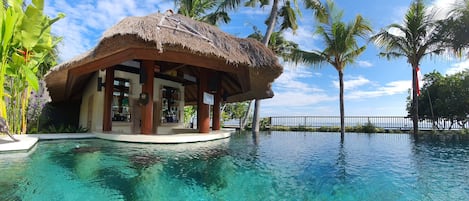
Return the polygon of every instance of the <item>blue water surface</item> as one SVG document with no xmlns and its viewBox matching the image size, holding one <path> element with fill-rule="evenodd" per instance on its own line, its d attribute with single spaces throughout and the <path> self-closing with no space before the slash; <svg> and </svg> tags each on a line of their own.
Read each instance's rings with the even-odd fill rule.
<svg viewBox="0 0 469 201">
<path fill-rule="evenodd" d="M 236 133 L 229 139 L 200 143 L 165 145 L 122 143 L 95 139 L 85 140 L 72 140 L 40 141 L 32 154 L 17 153 L 0 155 L 0 200 L 55 200 L 59 201 L 108 200 L 298 200 L 469 200 L 469 140 L 414 139 L 413 135 L 403 134 L 363 134 L 347 133 L 344 142 L 340 142 L 340 135 L 336 133 L 296 132 L 262 132 L 254 139 L 250 133 Z"/>
</svg>

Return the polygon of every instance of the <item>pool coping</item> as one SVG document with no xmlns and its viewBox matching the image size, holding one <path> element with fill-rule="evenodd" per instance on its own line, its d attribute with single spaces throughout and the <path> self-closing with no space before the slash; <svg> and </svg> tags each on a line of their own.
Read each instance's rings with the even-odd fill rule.
<svg viewBox="0 0 469 201">
<path fill-rule="evenodd" d="M 97 132 L 93 133 L 70 133 L 48 134 L 38 134 L 16 135 L 12 135 L 20 141 L 14 141 L 7 136 L 0 136 L 0 154 L 15 152 L 27 152 L 33 148 L 39 140 L 50 140 L 73 139 L 83 139 L 96 138 L 113 141 L 137 143 L 171 144 L 189 143 L 211 141 L 230 137 L 234 129 L 225 129 L 217 131 L 213 131 L 209 133 L 195 133 L 173 134 L 161 135 L 163 134 L 152 135 L 130 134 L 106 133 L 101 133 Z"/>
<path fill-rule="evenodd" d="M 14 135 L 13 137 L 20 141 L 14 141 L 10 138 L 8 136 L 4 136 L 0 137 L 0 142 L 1 140 L 0 147 L 0 153 L 7 152 L 13 152 L 28 151 L 36 144 L 39 139 L 37 137 L 33 137 L 26 135 Z"/>
<path fill-rule="evenodd" d="M 209 133 L 194 133 L 172 134 L 145 135 L 139 134 L 125 134 L 103 133 L 96 133 L 96 137 L 102 139 L 114 141 L 127 142 L 145 143 L 168 144 L 172 144 L 189 143 L 209 141 L 227 138 L 231 136 L 232 130 L 221 130 L 219 131 L 213 131 Z"/>
</svg>

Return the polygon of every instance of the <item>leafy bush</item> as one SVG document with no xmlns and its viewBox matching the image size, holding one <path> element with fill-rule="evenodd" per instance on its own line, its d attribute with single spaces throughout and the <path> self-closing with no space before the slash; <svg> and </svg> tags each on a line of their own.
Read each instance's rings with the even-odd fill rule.
<svg viewBox="0 0 469 201">
<path fill-rule="evenodd" d="M 322 132 L 340 132 L 340 127 L 329 127 L 324 126 L 320 127 L 317 131 Z"/>
<path fill-rule="evenodd" d="M 377 129 L 375 125 L 370 122 L 370 120 L 368 120 L 368 122 L 363 126 L 362 127 L 362 131 L 365 133 L 376 133 L 377 131 Z"/>
<path fill-rule="evenodd" d="M 54 125 L 49 126 L 47 129 L 41 131 L 40 133 L 84 133 L 88 132 L 88 129 L 81 126 L 77 127 L 69 125 L 63 125 L 63 124 L 58 127 L 57 127 Z"/>
</svg>

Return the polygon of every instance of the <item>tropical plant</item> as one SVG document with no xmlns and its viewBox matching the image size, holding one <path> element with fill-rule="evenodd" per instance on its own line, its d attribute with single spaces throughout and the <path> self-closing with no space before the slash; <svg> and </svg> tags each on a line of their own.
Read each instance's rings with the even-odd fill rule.
<svg viewBox="0 0 469 201">
<path fill-rule="evenodd" d="M 437 32 L 438 39 L 442 42 L 442 47 L 449 49 L 456 55 L 460 57 L 463 55 L 463 51 L 469 47 L 469 37 L 467 37 L 469 28 L 469 0 L 461 0 L 463 1 L 458 1 L 454 4 L 452 9 L 449 13 L 448 17 L 442 20 L 438 21 Z"/>
<path fill-rule="evenodd" d="M 423 0 L 414 0 L 405 15 L 404 24 L 391 24 L 370 38 L 377 46 L 386 50 L 379 55 L 385 57 L 388 59 L 402 57 L 406 57 L 408 62 L 412 68 L 412 105 L 413 133 L 418 134 L 418 84 L 417 71 L 419 67 L 421 59 L 427 55 L 436 54 L 440 54 L 444 49 L 440 46 L 441 42 L 439 39 L 438 34 L 435 30 L 436 22 L 430 12 L 426 12 L 426 8 L 424 4 Z M 399 34 L 393 34 L 395 30 Z"/>
<path fill-rule="evenodd" d="M 242 125 L 242 119 L 247 112 L 248 114 L 248 103 L 246 102 L 238 102 L 236 103 L 226 103 L 223 108 L 222 115 L 224 121 L 234 119 L 239 119 L 240 129 L 243 129 L 245 125 L 243 123 Z"/>
<path fill-rule="evenodd" d="M 188 125 L 189 124 L 193 123 L 192 120 L 195 116 L 197 110 L 196 106 L 185 106 L 184 109 L 184 124 Z M 190 127 L 192 128 L 192 124 Z"/>
<path fill-rule="evenodd" d="M 268 46 L 276 55 L 284 59 L 285 60 L 290 56 L 294 49 L 298 49 L 299 48 L 298 44 L 292 41 L 289 41 L 285 39 L 282 32 L 273 32 L 270 38 Z M 254 33 L 250 34 L 247 38 L 252 38 L 257 40 L 260 41 L 263 39 L 263 35 L 257 27 L 253 27 L 254 29 Z"/>
<path fill-rule="evenodd" d="M 278 56 L 283 58 L 284 60 L 288 58 L 291 54 L 291 53 L 294 49 L 298 49 L 298 44 L 295 43 L 291 41 L 287 41 L 283 36 L 283 32 L 279 31 L 272 33 L 268 43 L 268 47 Z M 261 32 L 257 27 L 253 27 L 255 32 L 251 34 L 247 37 L 249 38 L 253 38 L 259 41 L 261 41 L 265 38 Z M 242 124 L 240 125 L 246 125 L 247 123 L 249 113 L 246 113 L 242 120 Z M 260 113 L 259 112 L 259 101 L 258 99 L 257 106 L 258 106 L 258 110 L 253 112 L 256 114 Z M 248 110 L 249 112 L 252 104 L 252 101 L 251 101 L 248 106 Z M 255 125 L 253 126 L 260 125 L 261 128 L 263 126 L 260 124 L 252 123 Z M 256 118 L 260 117 L 257 114 Z M 257 131 L 254 128 L 253 131 Z M 256 122 L 254 119 L 253 122 Z"/>
<path fill-rule="evenodd" d="M 323 39 L 325 47 L 323 51 L 315 50 L 311 52 L 299 50 L 294 51 L 290 60 L 297 63 L 299 62 L 312 64 L 316 67 L 320 67 L 327 63 L 333 66 L 337 70 L 339 77 L 340 99 L 341 139 L 344 139 L 345 126 L 344 117 L 344 87 L 343 76 L 346 65 L 354 62 L 354 61 L 359 55 L 365 51 L 366 47 L 365 45 L 359 46 L 357 42 L 357 37 L 366 38 L 372 30 L 369 24 L 361 15 L 357 15 L 354 20 L 348 23 L 341 22 L 342 18 L 343 12 L 336 9 L 334 4 L 331 0 L 327 0 L 326 9 L 328 20 L 319 19 L 319 24 L 316 33 Z"/>
<path fill-rule="evenodd" d="M 273 0 L 271 10 L 266 23 L 267 26 L 266 31 L 262 39 L 262 43 L 267 47 L 269 47 L 269 43 L 277 22 L 278 17 L 281 17 L 282 19 L 279 32 L 288 29 L 292 29 L 294 32 L 298 27 L 296 17 L 297 14 L 301 15 L 298 5 L 297 1 L 293 0 L 294 7 L 291 6 L 291 1 L 287 0 L 281 5 L 279 0 Z M 326 14 L 319 0 L 304 0 L 305 7 L 310 8 L 316 11 L 315 13 L 317 18 L 322 20 L 326 18 Z M 252 122 L 252 130 L 254 134 L 259 132 L 260 118 L 260 106 L 261 102 L 260 99 L 255 99 L 253 119 Z M 270 1 L 266 0 L 250 0 L 245 3 L 245 6 L 253 7 L 259 4 L 261 8 L 266 6 L 270 4 Z M 249 108 L 253 101 L 251 101 L 248 108 Z M 283 6 L 280 8 L 279 10 L 279 6 Z"/>
<path fill-rule="evenodd" d="M 59 42 L 50 35 L 51 25 L 64 16 L 62 13 L 58 17 L 51 19 L 43 13 L 44 4 L 43 0 L 33 0 L 32 4 L 25 6 L 22 0 L 9 0 L 7 1 L 2 1 L 1 9 L 0 30 L 0 36 L 2 39 L 2 45 L 0 52 L 1 56 L 0 77 L 0 93 L 3 97 L 0 100 L 0 116 L 7 118 L 11 130 L 15 133 L 24 133 L 26 130 L 26 110 L 31 90 L 37 90 L 39 86 L 38 78 L 36 74 L 42 63 L 47 60 L 56 45 Z"/>
<path fill-rule="evenodd" d="M 178 13 L 185 16 L 189 17 L 195 20 L 205 22 L 209 24 L 215 25 L 219 22 L 228 23 L 232 20 L 231 19 L 228 14 L 228 10 L 235 9 L 240 4 L 240 0 L 177 0 L 175 2 L 178 9 Z"/>
<path fill-rule="evenodd" d="M 418 97 L 419 113 L 420 120 L 427 120 L 432 121 L 433 125 L 436 129 L 446 129 L 446 125 L 449 130 L 456 124 L 464 128 L 469 120 L 469 70 L 451 75 L 444 76 L 435 71 L 424 75 L 424 84 L 421 91 L 421 95 Z M 411 110 L 408 104 L 407 110 L 410 114 Z M 445 123 L 449 121 L 449 125 Z"/>
</svg>

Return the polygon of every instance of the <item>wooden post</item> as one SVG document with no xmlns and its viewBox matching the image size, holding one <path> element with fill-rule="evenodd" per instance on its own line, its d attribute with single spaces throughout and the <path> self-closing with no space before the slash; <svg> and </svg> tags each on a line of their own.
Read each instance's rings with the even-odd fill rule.
<svg viewBox="0 0 469 201">
<path fill-rule="evenodd" d="M 114 82 L 114 67 L 111 67 L 106 69 L 105 86 L 104 97 L 104 101 L 103 122 L 103 131 L 112 131 L 112 119 L 111 115 L 112 111 L 113 88 Z"/>
<path fill-rule="evenodd" d="M 153 129 L 153 105 L 154 84 L 153 86 L 154 80 L 154 61 L 145 60 L 141 62 L 141 66 L 139 67 L 144 68 L 142 72 L 146 73 L 146 80 L 144 80 L 144 82 L 142 86 L 142 93 L 146 93 L 148 97 L 148 103 L 144 105 L 142 105 L 142 120 L 141 133 L 144 134 L 151 134 Z"/>
<path fill-rule="evenodd" d="M 200 69 L 199 73 L 198 84 L 198 102 L 197 111 L 198 125 L 199 133 L 209 133 L 210 131 L 210 124 L 209 109 L 209 105 L 203 103 L 204 93 L 208 91 L 208 81 L 207 83 L 208 77 L 207 73 L 208 74 L 207 70 L 203 69 Z"/>
<path fill-rule="evenodd" d="M 214 95 L 214 101 L 212 121 L 212 130 L 220 130 L 221 127 L 220 122 L 221 113 L 220 108 L 222 92 L 220 91 L 222 90 L 221 85 L 221 79 L 220 79 L 218 74 L 214 74 L 218 77 L 214 78 L 217 80 L 216 86 L 217 85 L 216 89 L 216 93 Z"/>
</svg>

